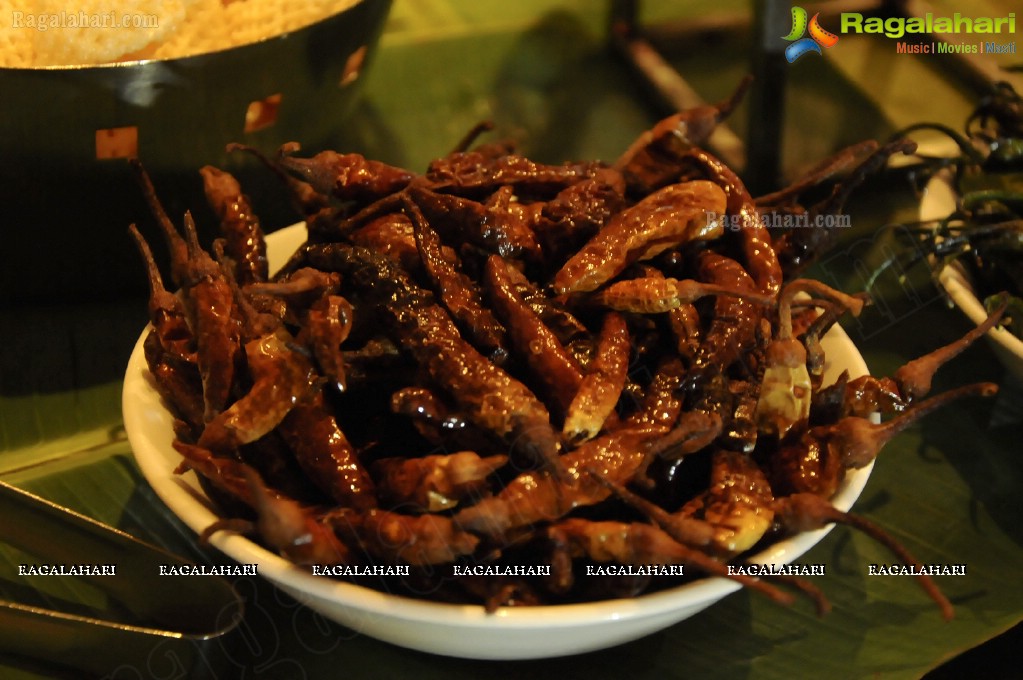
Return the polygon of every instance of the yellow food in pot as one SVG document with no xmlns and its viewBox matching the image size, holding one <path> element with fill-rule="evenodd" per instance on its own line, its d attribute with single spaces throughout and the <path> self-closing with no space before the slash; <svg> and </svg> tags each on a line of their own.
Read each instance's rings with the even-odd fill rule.
<svg viewBox="0 0 1023 680">
<path fill-rule="evenodd" d="M 101 64 L 142 59 L 165 59 L 195 55 L 247 44 L 302 28 L 357 4 L 358 0 L 313 0 L 299 3 L 282 0 L 132 0 L 115 3 L 84 0 L 76 4 L 60 0 L 39 0 L 26 9 L 24 3 L 13 0 L 0 0 L 0 67 L 21 68 Z"/>
</svg>

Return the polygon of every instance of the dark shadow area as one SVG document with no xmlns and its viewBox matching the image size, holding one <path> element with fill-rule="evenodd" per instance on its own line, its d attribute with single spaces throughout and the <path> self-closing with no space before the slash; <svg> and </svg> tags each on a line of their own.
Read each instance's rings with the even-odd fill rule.
<svg viewBox="0 0 1023 680">
<path fill-rule="evenodd" d="M 122 379 L 130 353 L 146 322 L 145 299 L 137 298 L 121 301 L 75 305 L 52 305 L 0 310 L 0 326 L 5 327 L 6 347 L 0 358 L 0 396 L 15 397 L 79 390 Z"/>
</svg>

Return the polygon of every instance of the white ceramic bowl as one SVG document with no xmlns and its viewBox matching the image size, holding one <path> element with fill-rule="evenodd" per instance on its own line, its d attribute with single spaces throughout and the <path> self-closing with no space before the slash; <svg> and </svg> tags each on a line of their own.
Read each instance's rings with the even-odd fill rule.
<svg viewBox="0 0 1023 680">
<path fill-rule="evenodd" d="M 311 574 L 239 535 L 220 531 L 210 539 L 213 545 L 240 564 L 258 564 L 258 573 L 307 606 L 357 632 L 412 649 L 458 657 L 488 659 L 525 659 L 568 655 L 610 647 L 653 633 L 698 613 L 739 588 L 735 582 L 721 578 L 708 578 L 661 592 L 633 598 L 566 605 L 506 608 L 487 614 L 482 607 L 445 604 L 397 596 Z M 123 408 L 125 426 L 138 466 L 157 494 L 180 519 L 198 533 L 218 519 L 192 474 L 177 476 L 172 472 L 181 459 L 172 446 L 172 419 L 150 382 L 142 350 L 143 334 L 131 356 L 124 381 Z M 838 326 L 824 340 L 828 360 L 826 382 L 847 369 L 853 378 L 868 371 L 853 343 Z M 828 528 L 781 541 L 750 560 L 755 563 L 785 564 L 795 560 L 825 536 Z M 300 225 L 274 233 L 268 238 L 271 263 L 281 263 L 305 238 L 304 227 Z M 862 491 L 872 467 L 849 473 L 834 500 L 835 506 L 847 511 Z"/>
<path fill-rule="evenodd" d="M 981 300 L 977 297 L 971 278 L 966 270 L 957 263 L 951 263 L 939 272 L 938 281 L 956 306 L 976 325 L 981 323 L 989 316 Z M 954 190 L 949 180 L 949 175 L 940 173 L 928 182 L 920 207 L 920 220 L 925 221 L 941 219 L 948 216 L 955 208 L 956 203 Z M 996 355 L 1007 370 L 1017 380 L 1023 383 L 1023 342 L 1003 327 L 996 327 L 987 332 L 986 337 Z"/>
</svg>

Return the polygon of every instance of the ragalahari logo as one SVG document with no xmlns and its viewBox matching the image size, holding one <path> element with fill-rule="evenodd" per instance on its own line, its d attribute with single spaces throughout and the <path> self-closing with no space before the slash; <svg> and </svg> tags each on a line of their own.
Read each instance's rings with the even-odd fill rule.
<svg viewBox="0 0 1023 680">
<path fill-rule="evenodd" d="M 806 9 L 796 6 L 791 9 L 792 17 L 792 26 L 789 34 L 783 38 L 792 42 L 785 50 L 786 59 L 790 64 L 809 52 L 815 52 L 822 55 L 821 47 L 829 48 L 835 45 L 839 40 L 838 36 L 821 27 L 819 21 L 819 13 L 814 15 L 808 22 Z M 803 37 L 808 32 L 810 37 Z"/>
</svg>

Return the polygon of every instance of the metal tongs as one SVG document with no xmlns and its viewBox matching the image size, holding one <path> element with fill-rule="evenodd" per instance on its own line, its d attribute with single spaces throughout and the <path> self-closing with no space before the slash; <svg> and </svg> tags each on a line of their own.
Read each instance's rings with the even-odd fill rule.
<svg viewBox="0 0 1023 680">
<path fill-rule="evenodd" d="M 218 576 L 160 576 L 161 564 L 170 567 L 195 566 L 191 562 L 140 541 L 127 534 L 0 481 L 0 541 L 21 550 L 33 564 L 62 565 L 114 565 L 116 575 L 76 576 L 48 576 L 53 579 L 76 578 L 94 587 L 110 601 L 117 616 L 80 614 L 91 609 L 82 602 L 65 602 L 67 611 L 0 599 L 0 652 L 65 665 L 91 674 L 112 676 L 125 671 L 136 677 L 216 677 L 219 660 L 226 657 L 225 636 L 238 627 L 243 615 L 243 602 L 228 581 Z M 28 576 L 18 574 L 18 566 L 0 562 L 0 577 L 15 591 L 31 587 Z"/>
</svg>

